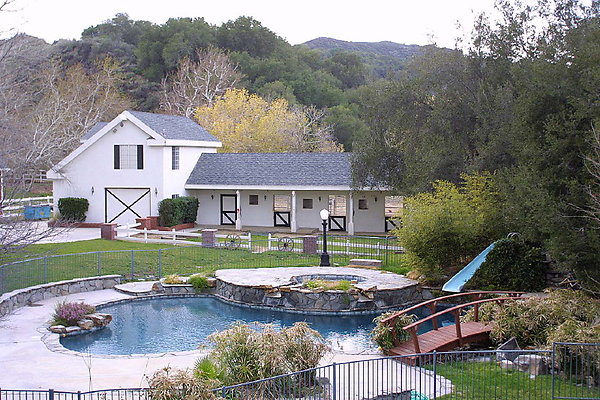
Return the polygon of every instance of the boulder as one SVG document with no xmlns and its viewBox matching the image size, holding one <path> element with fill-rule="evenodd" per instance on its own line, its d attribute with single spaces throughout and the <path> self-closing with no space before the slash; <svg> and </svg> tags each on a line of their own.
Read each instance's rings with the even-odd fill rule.
<svg viewBox="0 0 600 400">
<path fill-rule="evenodd" d="M 540 375 L 548 374 L 549 370 L 547 360 L 543 357 L 539 355 L 531 354 L 522 354 L 515 358 L 514 363 L 523 372 L 529 372 L 532 377 Z"/>
<path fill-rule="evenodd" d="M 48 329 L 50 332 L 60 334 L 66 333 L 66 327 L 62 325 L 53 325 L 55 326 L 50 326 Z"/>
<path fill-rule="evenodd" d="M 506 359 L 503 359 L 499 361 L 499 365 L 501 369 L 508 370 L 514 370 L 518 369 L 517 365 L 516 365 L 512 362 L 511 361 Z"/>
<path fill-rule="evenodd" d="M 79 332 L 82 330 L 79 326 L 70 326 L 65 328 L 65 334 L 70 334 L 74 333 Z"/>
<path fill-rule="evenodd" d="M 93 323 L 95 322 L 90 319 L 82 319 L 77 322 L 77 324 L 81 329 L 85 330 L 89 330 L 93 328 L 95 324 Z"/>
</svg>

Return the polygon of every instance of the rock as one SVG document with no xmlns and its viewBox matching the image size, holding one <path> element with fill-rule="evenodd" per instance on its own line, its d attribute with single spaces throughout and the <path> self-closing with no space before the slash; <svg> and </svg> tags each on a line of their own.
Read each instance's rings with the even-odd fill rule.
<svg viewBox="0 0 600 400">
<path fill-rule="evenodd" d="M 498 360 L 508 360 L 512 362 L 522 353 L 511 350 L 521 350 L 515 337 L 512 337 L 507 341 L 499 346 L 497 349 L 498 350 L 497 355 Z M 508 351 L 500 351 L 501 350 L 510 350 Z"/>
<path fill-rule="evenodd" d="M 162 284 L 161 286 L 160 282 L 156 282 L 152 285 L 151 290 L 152 291 L 162 291 L 163 289 Z"/>
<path fill-rule="evenodd" d="M 514 360 L 514 364 L 518 366 L 519 370 L 523 372 L 529 372 L 532 377 L 540 375 L 548 374 L 548 367 L 547 362 L 545 358 L 541 356 L 533 354 L 524 354 L 519 356 Z"/>
<path fill-rule="evenodd" d="M 100 327 L 108 325 L 112 320 L 112 316 L 109 314 L 99 313 L 95 313 L 93 314 L 89 314 L 84 316 L 84 318 L 88 319 L 93 321 L 94 325 Z"/>
<path fill-rule="evenodd" d="M 70 326 L 65 328 L 65 332 L 66 334 L 70 334 L 74 333 L 82 331 L 80 330 L 82 329 L 78 326 Z"/>
<path fill-rule="evenodd" d="M 89 319 L 82 319 L 77 322 L 77 324 L 81 329 L 85 330 L 89 330 L 95 326 L 94 321 L 93 321 Z"/>
<path fill-rule="evenodd" d="M 500 360 L 499 365 L 501 369 L 510 370 L 515 370 L 519 367 L 509 360 L 505 359 L 501 359 L 503 360 Z"/>
<path fill-rule="evenodd" d="M 51 326 L 47 329 L 51 332 L 59 334 L 66 333 L 66 327 L 62 325 L 53 325 L 55 326 Z"/>
</svg>

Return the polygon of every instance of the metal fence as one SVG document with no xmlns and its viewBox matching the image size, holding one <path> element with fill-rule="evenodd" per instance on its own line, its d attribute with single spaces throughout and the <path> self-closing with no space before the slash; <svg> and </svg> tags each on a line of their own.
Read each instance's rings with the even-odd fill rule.
<svg viewBox="0 0 600 400">
<path fill-rule="evenodd" d="M 196 245 L 147 250 L 129 250 L 103 251 L 63 255 L 49 255 L 0 265 L 0 294 L 34 285 L 65 280 L 110 274 L 121 274 L 127 279 L 156 279 L 171 274 L 183 274 L 204 273 L 209 274 L 218 269 L 229 268 L 250 268 L 312 266 L 319 265 L 320 255 L 270 249 L 268 240 L 252 240 L 251 248 L 221 246 L 212 248 Z M 388 239 L 390 246 L 364 247 L 365 257 L 382 260 L 384 266 L 401 265 L 401 256 Z M 357 257 L 354 253 L 333 252 L 330 259 L 332 264 L 347 265 L 350 260 Z"/>
<path fill-rule="evenodd" d="M 426 400 L 431 399 L 460 400 L 530 400 L 565 399 L 600 400 L 599 350 L 600 344 L 586 344 L 556 343 L 551 350 L 505 350 L 438 352 L 398 357 L 390 357 L 333 364 L 243 384 L 222 387 L 213 390 L 214 398 L 235 399 L 289 399 L 340 400 L 344 399 L 379 400 Z M 175 392 L 160 395 L 152 389 L 122 389 L 79 392 L 0 390 L 0 400 L 90 400 L 187 399 L 185 388 L 178 388 Z"/>
</svg>

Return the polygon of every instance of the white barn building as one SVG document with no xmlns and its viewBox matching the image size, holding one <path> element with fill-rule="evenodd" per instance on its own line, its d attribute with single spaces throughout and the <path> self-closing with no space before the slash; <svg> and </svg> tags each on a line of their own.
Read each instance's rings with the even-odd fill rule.
<svg viewBox="0 0 600 400">
<path fill-rule="evenodd" d="M 48 178 L 53 181 L 54 202 L 65 197 L 82 197 L 88 199 L 90 205 L 86 217 L 86 222 L 126 224 L 151 215 L 158 215 L 158 204 L 162 199 L 185 195 L 198 197 L 199 201 L 197 224 L 207 226 L 229 226 L 241 230 L 277 228 L 294 232 L 317 229 L 321 226 L 319 211 L 327 207 L 331 215 L 329 223 L 330 229 L 353 233 L 382 232 L 386 230 L 385 192 L 378 190 L 356 190 L 352 188 L 350 153 L 263 153 L 257 154 L 215 153 L 222 143 L 192 120 L 183 117 L 132 111 L 125 111 L 112 121 L 95 125 L 82 139 L 82 144 L 48 172 Z"/>
</svg>

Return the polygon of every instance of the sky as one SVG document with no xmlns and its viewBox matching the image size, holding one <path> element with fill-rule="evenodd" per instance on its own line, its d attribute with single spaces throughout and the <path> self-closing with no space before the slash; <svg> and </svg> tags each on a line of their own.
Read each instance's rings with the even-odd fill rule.
<svg viewBox="0 0 600 400">
<path fill-rule="evenodd" d="M 172 17 L 203 17 L 207 22 L 218 25 L 241 16 L 251 16 L 292 44 L 298 44 L 319 37 L 331 37 L 342 40 L 372 42 L 387 40 L 400 43 L 425 45 L 433 42 L 443 47 L 454 47 L 456 37 L 470 34 L 475 16 L 481 12 L 493 13 L 493 0 L 361 0 L 302 0 L 298 1 L 272 0 L 169 0 L 165 1 L 145 0 L 14 0 L 11 12 L 0 13 L 0 31 L 21 32 L 42 38 L 51 43 L 59 39 L 78 39 L 83 29 L 112 18 L 116 13 L 127 13 L 133 20 L 145 20 L 160 24 Z M 463 27 L 457 29 L 457 22 Z"/>
</svg>

